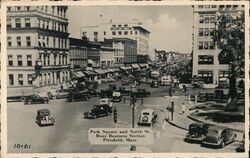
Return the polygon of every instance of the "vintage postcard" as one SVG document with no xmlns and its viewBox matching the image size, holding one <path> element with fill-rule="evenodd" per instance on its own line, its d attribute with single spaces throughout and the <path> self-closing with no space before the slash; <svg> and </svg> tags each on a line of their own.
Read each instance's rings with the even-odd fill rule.
<svg viewBox="0 0 250 158">
<path fill-rule="evenodd" d="M 150 2 L 118 1 L 83 1 L 79 2 L 71 1 L 55 2 L 43 1 L 21 2 L 2 2 L 1 7 L 1 137 L 2 157 L 82 157 L 86 158 L 143 157 L 157 158 L 176 157 L 239 157 L 243 158 L 248 157 L 249 147 L 249 3 L 244 1 L 207 1 L 203 2 L 187 1 L 168 2 L 164 1 Z"/>
</svg>

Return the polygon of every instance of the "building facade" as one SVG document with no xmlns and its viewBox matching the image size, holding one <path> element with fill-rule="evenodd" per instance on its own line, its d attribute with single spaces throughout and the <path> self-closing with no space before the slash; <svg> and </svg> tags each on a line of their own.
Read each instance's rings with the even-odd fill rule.
<svg viewBox="0 0 250 158">
<path fill-rule="evenodd" d="M 28 93 L 27 90 L 35 87 L 39 87 L 63 84 L 69 80 L 69 58 L 68 35 L 69 37 L 68 28 L 67 6 L 9 6 L 7 9 L 7 52 L 8 86 L 8 95 L 15 95 Z M 35 65 L 41 62 L 41 69 L 38 75 L 35 69 Z M 18 94 L 12 94 L 12 92 L 16 93 Z"/>
<path fill-rule="evenodd" d="M 73 38 L 69 38 L 69 52 L 70 64 L 74 66 L 74 68 L 82 68 L 87 67 L 87 52 L 88 48 L 84 41 L 85 40 Z"/>
<path fill-rule="evenodd" d="M 203 79 L 205 83 L 212 84 L 216 84 L 220 78 L 227 78 L 229 74 L 229 68 L 228 63 L 220 63 L 218 59 L 218 55 L 220 51 L 217 47 L 212 38 L 214 35 L 214 30 L 216 26 L 216 21 L 218 13 L 228 13 L 233 16 L 237 16 L 238 12 L 244 9 L 241 5 L 194 5 L 193 8 L 193 62 L 193 66 L 192 75 L 197 76 L 202 79 Z"/>
<path fill-rule="evenodd" d="M 109 47 L 101 46 L 100 53 L 100 59 L 101 67 L 102 69 L 106 69 L 113 68 L 114 66 L 114 60 L 115 62 L 114 53 L 114 49 L 111 47 Z"/>
<path fill-rule="evenodd" d="M 100 43 L 86 41 L 87 49 L 88 67 L 97 68 L 101 67 L 100 66 L 100 50 L 101 46 Z"/>
<path fill-rule="evenodd" d="M 87 26 L 81 27 L 81 34 L 83 37 L 87 37 L 90 41 L 104 41 L 105 39 L 120 38 L 127 38 L 132 39 L 137 41 L 137 48 L 138 54 L 147 55 L 149 55 L 149 38 L 150 32 L 144 27 L 142 22 L 132 21 L 134 22 L 122 23 L 112 23 L 112 21 L 108 23 L 100 23 L 99 25 L 95 26 Z"/>
</svg>

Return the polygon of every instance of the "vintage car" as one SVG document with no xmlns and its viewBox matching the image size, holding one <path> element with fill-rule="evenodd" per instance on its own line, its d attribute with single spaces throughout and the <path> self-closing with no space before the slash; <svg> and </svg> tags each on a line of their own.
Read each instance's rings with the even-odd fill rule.
<svg viewBox="0 0 250 158">
<path fill-rule="evenodd" d="M 155 114 L 154 110 L 150 109 L 145 109 L 141 111 L 141 114 L 139 120 L 137 124 L 139 125 L 137 126 L 151 126 L 151 127 L 156 123 L 157 115 L 158 114 Z"/>
<path fill-rule="evenodd" d="M 24 104 L 48 104 L 49 100 L 48 97 L 41 97 L 40 95 L 36 94 L 28 96 L 27 96 L 24 101 Z"/>
<path fill-rule="evenodd" d="M 117 89 L 116 84 L 109 84 L 109 89 L 114 90 L 116 90 Z"/>
<path fill-rule="evenodd" d="M 150 87 L 154 88 L 158 88 L 159 86 L 159 82 L 157 80 L 153 80 L 150 85 Z"/>
<path fill-rule="evenodd" d="M 112 98 L 113 90 L 109 89 L 105 89 L 107 90 L 101 90 L 100 93 L 100 98 Z"/>
<path fill-rule="evenodd" d="M 114 91 L 112 95 L 112 101 L 115 102 L 121 102 L 122 98 L 121 93 L 119 92 Z"/>
<path fill-rule="evenodd" d="M 150 91 L 146 91 L 146 89 L 138 88 L 136 93 L 136 97 L 141 98 L 142 97 L 146 97 L 150 96 Z"/>
<path fill-rule="evenodd" d="M 89 93 L 85 91 L 75 91 L 77 92 L 73 92 L 69 93 L 68 98 L 67 96 L 66 101 L 70 102 L 81 101 L 88 101 L 90 98 Z"/>
<path fill-rule="evenodd" d="M 130 94 L 130 90 L 128 90 L 124 87 L 119 87 L 119 90 L 118 90 L 121 94 L 123 96 L 128 96 Z"/>
<path fill-rule="evenodd" d="M 197 102 L 201 102 L 212 101 L 214 98 L 214 93 L 200 92 L 199 91 L 197 98 Z"/>
<path fill-rule="evenodd" d="M 47 109 L 41 109 L 37 111 L 36 122 L 39 126 L 45 126 L 54 125 L 55 121 L 53 117 L 51 117 L 51 114 L 49 110 Z"/>
<path fill-rule="evenodd" d="M 49 99 L 59 99 L 66 98 L 68 96 L 69 92 L 69 90 L 67 89 L 60 89 L 58 90 L 53 90 L 48 92 L 48 95 Z"/>
<path fill-rule="evenodd" d="M 95 118 L 103 116 L 108 116 L 110 112 L 111 114 L 112 112 L 112 108 L 108 105 L 94 105 L 92 109 L 89 111 L 84 112 L 84 118 Z"/>
<path fill-rule="evenodd" d="M 100 101 L 100 105 L 110 105 L 108 106 L 112 107 L 111 99 L 107 98 L 101 98 Z"/>
<path fill-rule="evenodd" d="M 191 141 L 198 141 L 198 142 L 202 141 L 202 139 L 206 136 L 208 129 L 211 125 L 204 123 L 198 122 L 194 122 L 196 123 L 191 123 L 189 126 L 189 130 L 184 140 L 188 142 Z"/>
<path fill-rule="evenodd" d="M 207 145 L 209 145 L 224 148 L 226 145 L 235 141 L 237 135 L 230 129 L 225 127 L 216 126 L 212 126 L 208 128 L 208 131 L 204 139 L 202 140 L 201 144 L 202 146 Z"/>
<path fill-rule="evenodd" d="M 104 83 L 114 83 L 115 81 L 115 79 L 111 77 L 106 77 L 108 78 L 102 79 L 103 84 Z"/>
<path fill-rule="evenodd" d="M 164 86 L 170 86 L 171 84 L 171 77 L 169 76 L 165 76 L 161 77 L 161 85 Z"/>
</svg>

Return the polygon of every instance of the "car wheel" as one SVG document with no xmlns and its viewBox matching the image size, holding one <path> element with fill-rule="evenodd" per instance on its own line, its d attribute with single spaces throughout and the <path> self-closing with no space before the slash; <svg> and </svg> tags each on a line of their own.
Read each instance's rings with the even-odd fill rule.
<svg viewBox="0 0 250 158">
<path fill-rule="evenodd" d="M 93 115 L 94 119 L 96 119 L 98 117 L 95 115 Z"/>
<path fill-rule="evenodd" d="M 220 145 L 221 148 L 224 148 L 225 146 L 225 142 L 223 140 Z"/>
<path fill-rule="evenodd" d="M 48 104 L 48 101 L 46 100 L 45 99 L 44 104 Z"/>
<path fill-rule="evenodd" d="M 21 102 L 24 102 L 26 99 L 26 97 L 22 97 L 20 98 Z"/>
<path fill-rule="evenodd" d="M 52 96 L 51 99 L 56 100 L 57 98 L 57 96 Z"/>
<path fill-rule="evenodd" d="M 86 97 L 87 102 L 89 99 L 89 97 Z"/>
</svg>

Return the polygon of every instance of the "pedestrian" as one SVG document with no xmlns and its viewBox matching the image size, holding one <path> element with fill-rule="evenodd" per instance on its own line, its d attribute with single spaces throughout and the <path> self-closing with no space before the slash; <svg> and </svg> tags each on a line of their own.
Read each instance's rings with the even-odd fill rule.
<svg viewBox="0 0 250 158">
<path fill-rule="evenodd" d="M 185 114 L 186 108 L 185 103 L 182 103 L 182 114 Z"/>
</svg>

